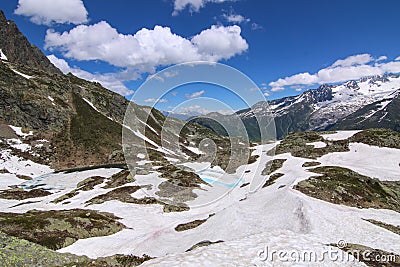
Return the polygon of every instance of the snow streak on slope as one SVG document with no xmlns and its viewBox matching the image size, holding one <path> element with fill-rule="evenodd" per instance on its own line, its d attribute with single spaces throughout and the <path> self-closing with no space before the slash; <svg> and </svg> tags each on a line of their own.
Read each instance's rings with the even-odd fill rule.
<svg viewBox="0 0 400 267">
<path fill-rule="evenodd" d="M 5 169 L 9 172 L 16 175 L 21 175 L 31 177 L 35 177 L 54 171 L 48 166 L 36 163 L 30 160 L 27 160 L 23 158 L 13 154 L 8 150 L 4 150 L 0 152 L 0 166 Z"/>
<path fill-rule="evenodd" d="M 28 136 L 34 135 L 33 134 L 33 133 L 31 130 L 29 133 L 25 133 L 22 131 L 22 127 L 18 127 L 10 125 L 8 126 L 19 136 L 25 138 Z"/>
<path fill-rule="evenodd" d="M 16 70 L 12 69 L 11 69 L 13 72 L 27 79 L 30 79 L 34 76 L 30 76 L 22 73 Z"/>
<path fill-rule="evenodd" d="M 0 50 L 0 59 L 3 60 L 7 61 L 8 59 L 1 49 Z"/>
</svg>

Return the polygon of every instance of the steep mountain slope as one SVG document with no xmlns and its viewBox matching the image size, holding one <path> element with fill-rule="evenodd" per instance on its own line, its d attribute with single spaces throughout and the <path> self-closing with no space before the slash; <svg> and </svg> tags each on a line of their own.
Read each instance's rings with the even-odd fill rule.
<svg viewBox="0 0 400 267">
<path fill-rule="evenodd" d="M 60 70 L 55 67 L 40 50 L 40 49 L 33 45 L 29 43 L 27 39 L 18 29 L 17 25 L 12 21 L 8 21 L 3 13 L 0 9 L 0 48 L 3 54 L 6 55 L 7 60 L 14 63 L 18 63 L 32 68 L 43 70 L 49 73 L 54 74 L 62 74 Z"/>
<path fill-rule="evenodd" d="M 352 130 L 356 129 L 379 128 L 387 128 L 395 130 L 400 132 L 400 90 L 398 90 L 386 98 L 367 105 L 361 108 L 355 112 L 346 117 L 342 120 L 336 123 L 331 129 L 345 129 Z"/>
</svg>

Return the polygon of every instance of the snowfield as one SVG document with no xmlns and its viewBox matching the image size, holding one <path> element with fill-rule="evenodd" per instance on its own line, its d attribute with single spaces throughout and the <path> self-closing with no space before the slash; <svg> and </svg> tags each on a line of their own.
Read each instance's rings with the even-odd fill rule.
<svg viewBox="0 0 400 267">
<path fill-rule="evenodd" d="M 394 225 L 400 225 L 400 214 L 394 211 L 379 209 L 362 209 L 333 204 L 313 198 L 293 189 L 294 185 L 315 175 L 302 165 L 311 160 L 294 157 L 288 153 L 270 157 L 266 152 L 275 147 L 277 143 L 254 147 L 253 155 L 259 155 L 257 162 L 239 167 L 235 174 L 228 175 L 219 167 L 210 167 L 210 163 L 193 162 L 177 163 L 192 169 L 204 180 L 210 182 L 193 191 L 198 197 L 186 204 L 191 207 L 189 211 L 165 213 L 161 204 L 145 205 L 124 203 L 117 200 L 107 201 L 101 204 L 87 206 L 85 202 L 94 197 L 112 190 L 102 188 L 107 180 L 88 191 L 82 192 L 67 200 L 71 203 L 50 203 L 55 199 L 76 188 L 77 183 L 89 177 L 100 176 L 108 178 L 122 170 L 117 168 L 99 169 L 68 173 L 54 173 L 46 166 L 27 165 L 20 159 L 15 158 L 2 151 L 2 164 L 9 170 L 20 173 L 28 173 L 35 172 L 36 178 L 30 181 L 22 181 L 13 174 L 0 174 L 0 188 L 5 190 L 8 186 L 19 184 L 25 188 L 42 188 L 55 193 L 49 196 L 29 200 L 37 202 L 14 207 L 20 201 L 0 199 L 0 212 L 23 212 L 34 209 L 46 210 L 71 209 L 75 208 L 92 209 L 115 214 L 127 228 L 113 235 L 83 239 L 58 251 L 88 256 L 94 258 L 118 254 L 147 255 L 156 258 L 144 263 L 143 266 L 356 266 L 367 266 L 350 257 L 350 261 L 339 261 L 328 258 L 315 262 L 290 262 L 277 258 L 273 260 L 264 258 L 272 251 L 311 251 L 320 257 L 327 251 L 332 250 L 340 251 L 332 245 L 342 240 L 348 243 L 358 244 L 399 254 L 400 250 L 400 236 L 366 221 L 372 219 Z M 382 148 L 351 142 L 349 152 L 338 152 L 325 155 L 316 160 L 324 166 L 341 166 L 371 177 L 383 180 L 400 181 L 400 149 Z M 146 175 L 135 175 L 136 182 L 124 185 L 140 185 L 144 187 L 131 195 L 137 198 L 155 196 L 159 186 L 164 180 L 156 170 Z M 261 175 L 266 163 L 273 159 L 285 159 L 283 166 L 271 174 L 278 173 L 284 174 L 274 183 L 264 188 L 260 188 L 270 176 Z M 358 131 L 347 131 L 323 136 L 327 140 L 338 140 L 350 137 Z M 207 220 L 195 228 L 177 232 L 175 227 L 196 220 Z M 204 247 L 186 251 L 195 245 L 206 241 L 214 243 Z M 323 147 L 322 142 L 312 143 L 316 147 Z"/>
<path fill-rule="evenodd" d="M 348 152 L 341 152 L 331 153 L 320 158 L 319 160 L 323 165 L 330 166 L 341 166 L 350 169 L 366 176 L 377 178 L 386 181 L 400 181 L 400 154 L 398 149 L 376 147 L 358 143 L 353 143 L 349 145 L 350 151 Z"/>
</svg>

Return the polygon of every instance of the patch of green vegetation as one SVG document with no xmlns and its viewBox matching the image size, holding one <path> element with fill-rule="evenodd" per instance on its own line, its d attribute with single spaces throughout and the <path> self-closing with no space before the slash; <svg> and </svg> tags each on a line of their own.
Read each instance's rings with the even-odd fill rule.
<svg viewBox="0 0 400 267">
<path fill-rule="evenodd" d="M 206 219 L 200 220 L 196 220 L 186 223 L 177 225 L 175 228 L 176 231 L 179 232 L 184 231 L 195 228 L 201 225 L 207 221 L 212 215 L 211 215 Z"/>
<path fill-rule="evenodd" d="M 169 203 L 161 201 L 153 197 L 145 197 L 140 199 L 132 197 L 131 195 L 141 188 L 138 186 L 123 186 L 125 187 L 120 187 L 113 190 L 109 192 L 95 197 L 86 202 L 87 205 L 101 204 L 107 201 L 117 200 L 123 202 L 127 203 L 147 205 L 155 204 L 164 205 L 163 212 L 177 212 L 186 211 L 190 209 L 184 203 Z"/>
<path fill-rule="evenodd" d="M 329 153 L 336 152 L 344 152 L 349 151 L 349 140 L 328 141 L 324 140 L 320 133 L 314 132 L 298 132 L 289 134 L 276 148 L 276 154 L 291 153 L 293 156 L 298 157 L 313 159 L 320 157 Z M 318 141 L 326 143 L 326 147 L 320 148 L 316 148 L 312 145 L 308 145 L 308 143 L 318 142 Z"/>
<path fill-rule="evenodd" d="M 81 167 L 77 168 L 67 169 L 55 171 L 55 173 L 60 173 L 62 172 L 66 174 L 77 172 L 81 172 L 89 170 L 94 170 L 102 168 L 107 168 L 105 169 L 114 168 L 126 169 L 128 168 L 126 164 L 118 163 L 116 164 L 111 164 L 97 165 Z"/>
<path fill-rule="evenodd" d="M 205 241 L 203 241 L 196 244 L 192 246 L 192 247 L 185 251 L 188 252 L 194 250 L 198 248 L 208 246 L 210 245 L 224 242 L 225 241 L 219 240 L 214 242 L 207 240 Z"/>
<path fill-rule="evenodd" d="M 370 267 L 400 267 L 400 255 L 385 251 L 357 244 L 347 244 L 346 247 L 340 249 L 353 256 L 354 258 Z M 331 244 L 331 246 L 337 246 L 337 244 Z"/>
<path fill-rule="evenodd" d="M 62 202 L 67 199 L 69 199 L 79 194 L 79 191 L 89 191 L 93 189 L 97 185 L 102 184 L 105 179 L 104 177 L 96 176 L 92 177 L 90 177 L 81 182 L 77 184 L 77 189 L 75 189 L 62 196 L 59 197 L 53 200 L 52 203 L 58 203 Z"/>
<path fill-rule="evenodd" d="M 85 166 L 102 164 L 107 163 L 118 163 L 123 162 L 123 154 L 115 153 L 122 150 L 121 142 L 122 136 L 122 127 L 119 123 L 115 122 L 99 112 L 92 108 L 89 104 L 84 101 L 80 95 L 76 93 L 72 93 L 72 102 L 75 109 L 75 113 L 70 115 L 68 123 L 64 124 L 64 129 L 53 138 L 52 142 L 55 148 L 55 153 L 53 156 L 57 168 L 75 168 L 79 166 Z M 113 157 L 110 156 L 119 154 L 119 157 Z"/>
<path fill-rule="evenodd" d="M 24 175 L 17 174 L 16 176 L 20 179 L 25 180 L 32 180 L 32 178 L 28 176 Z"/>
<path fill-rule="evenodd" d="M 254 156 L 249 156 L 247 164 L 251 164 L 256 162 L 259 157 L 260 156 L 256 155 Z"/>
<path fill-rule="evenodd" d="M 131 183 L 135 181 L 134 177 L 131 174 L 129 170 L 125 170 L 111 176 L 104 187 L 102 188 L 115 188 L 124 185 L 128 183 Z"/>
<path fill-rule="evenodd" d="M 275 160 L 268 161 L 266 164 L 266 166 L 262 172 L 262 175 L 267 176 L 265 175 L 269 175 L 281 168 L 286 160 L 287 159 L 273 159 Z"/>
<path fill-rule="evenodd" d="M 17 207 L 30 204 L 37 203 L 41 201 L 27 201 L 25 202 L 21 202 L 17 204 L 10 207 L 11 208 Z"/>
<path fill-rule="evenodd" d="M 164 157 L 165 157 L 165 154 L 163 153 L 150 148 L 147 148 L 147 154 L 149 158 L 150 161 L 159 162 L 167 162 Z"/>
<path fill-rule="evenodd" d="M 71 254 L 61 254 L 40 245 L 22 239 L 7 235 L 0 231 L 0 261 L 2 266 L 67 266 L 73 263 L 77 265 L 89 262 L 89 258 L 82 256 L 78 256 Z"/>
<path fill-rule="evenodd" d="M 41 245 L 51 249 L 56 250 L 70 245 L 79 239 L 113 234 L 125 228 L 123 224 L 117 222 L 118 218 L 113 215 L 90 210 L 86 210 L 74 209 L 75 210 L 53 211 L 29 211 L 23 214 L 7 213 L 0 213 L 0 231 L 12 236 L 24 239 Z"/>
<path fill-rule="evenodd" d="M 270 186 L 276 182 L 280 177 L 284 176 L 284 174 L 282 173 L 276 173 L 272 175 L 271 175 L 268 180 L 267 180 L 263 186 L 263 188 Z"/>
<path fill-rule="evenodd" d="M 169 204 L 181 207 L 186 205 L 182 204 L 188 201 L 193 200 L 198 196 L 193 191 L 193 187 L 188 187 L 173 183 L 168 181 L 163 181 L 158 187 L 159 191 L 156 192 L 156 195 L 163 199 L 169 199 Z"/>
<path fill-rule="evenodd" d="M 147 261 L 153 258 L 145 254 L 141 256 L 141 257 L 133 255 L 117 255 L 116 258 L 117 263 L 118 261 L 119 266 L 129 267 L 134 266 L 138 266 Z"/>
<path fill-rule="evenodd" d="M 94 189 L 95 186 L 101 184 L 105 179 L 104 177 L 96 176 L 92 177 L 90 177 L 82 181 L 77 184 L 78 189 L 84 191 L 89 191 L 93 189 Z"/>
<path fill-rule="evenodd" d="M 23 200 L 31 198 L 35 198 L 44 197 L 50 195 L 51 195 L 51 193 L 47 191 L 40 189 L 34 189 L 27 191 L 21 188 L 14 188 L 12 189 L 4 190 L 0 192 L 0 198 L 5 199 Z"/>
<path fill-rule="evenodd" d="M 189 122 L 196 123 L 205 127 L 220 135 L 225 136 L 229 136 L 229 135 L 224 127 L 219 122 L 214 119 L 210 118 L 194 118 Z"/>
<path fill-rule="evenodd" d="M 0 170 L 0 174 L 6 174 L 11 173 L 5 168 L 1 169 Z"/>
<path fill-rule="evenodd" d="M 190 172 L 179 167 L 171 164 L 170 164 L 157 169 L 158 172 L 162 173 L 161 177 L 167 179 L 171 183 L 177 186 L 186 187 L 199 187 L 201 183 L 202 184 L 206 184 L 205 183 L 198 175 L 193 172 Z"/>
<path fill-rule="evenodd" d="M 301 166 L 304 167 L 313 167 L 321 165 L 321 164 L 320 162 L 310 161 L 311 162 L 306 162 Z"/>
<path fill-rule="evenodd" d="M 175 212 L 182 212 L 190 210 L 191 209 L 187 206 L 183 204 L 173 204 L 163 203 L 164 205 L 163 211 L 166 213 Z"/>
<path fill-rule="evenodd" d="M 57 198 L 52 201 L 51 202 L 56 204 L 62 202 L 75 196 L 79 194 L 79 191 L 75 189 L 76 190 L 73 190 Z"/>
<path fill-rule="evenodd" d="M 76 114 L 71 121 L 71 138 L 74 144 L 81 145 L 89 151 L 98 153 L 104 150 L 110 151 L 121 149 L 120 142 L 121 144 L 122 129 L 121 125 L 109 119 L 95 110 L 77 94 L 73 94 L 73 103 L 75 107 Z"/>
<path fill-rule="evenodd" d="M 387 129 L 370 129 L 360 132 L 356 133 L 356 134 L 349 138 L 350 142 L 355 142 L 362 143 L 375 146 L 383 147 L 387 147 L 400 149 L 400 132 L 397 132 L 393 130 Z"/>
<path fill-rule="evenodd" d="M 365 176 L 348 169 L 340 167 L 334 167 L 329 166 L 325 167 L 319 167 L 309 170 L 315 173 L 321 174 L 321 176 L 312 177 L 297 184 L 294 188 L 309 196 L 333 203 L 338 204 L 361 208 L 369 208 L 388 209 L 400 212 L 400 182 L 382 181 Z"/>
<path fill-rule="evenodd" d="M 244 183 L 239 187 L 241 188 L 245 187 L 251 184 L 249 183 Z"/>
<path fill-rule="evenodd" d="M 135 203 L 135 198 L 134 198 L 130 195 L 136 192 L 136 191 L 140 189 L 140 187 L 138 186 L 127 186 L 123 187 L 120 187 L 113 190 L 104 194 L 97 196 L 91 199 L 86 203 L 90 205 L 97 204 L 101 204 L 107 201 L 116 200 L 118 200 L 122 202 L 131 203 Z"/>
<path fill-rule="evenodd" d="M 126 267 L 137 266 L 152 258 L 147 255 L 138 256 L 130 255 L 116 255 L 103 258 L 91 259 L 85 256 L 79 256 L 67 253 L 60 253 L 35 243 L 8 235 L 0 231 L 0 258 L 1 266 L 39 266 L 88 267 Z"/>
<path fill-rule="evenodd" d="M 365 220 L 367 221 L 378 226 L 386 229 L 390 231 L 399 235 L 400 235 L 400 226 L 396 226 L 394 225 L 388 224 L 378 221 L 370 219 L 369 220 Z"/>
</svg>

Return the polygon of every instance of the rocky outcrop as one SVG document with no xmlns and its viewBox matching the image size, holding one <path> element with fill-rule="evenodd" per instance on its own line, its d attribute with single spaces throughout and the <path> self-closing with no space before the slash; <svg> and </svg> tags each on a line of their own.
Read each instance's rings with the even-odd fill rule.
<svg viewBox="0 0 400 267">
<path fill-rule="evenodd" d="M 0 9 L 0 48 L 7 57 L 9 62 L 16 63 L 45 71 L 52 74 L 57 74 L 61 75 L 62 73 L 59 69 L 55 67 L 41 51 L 39 48 L 31 44 L 27 39 L 19 30 L 16 24 L 12 21 L 7 20 L 3 12 Z"/>
</svg>

